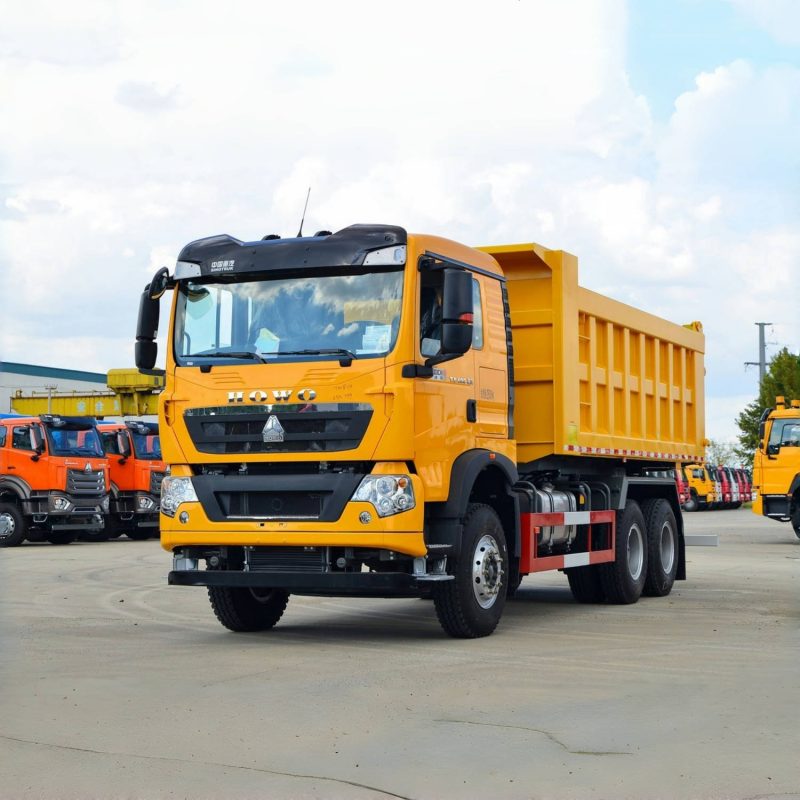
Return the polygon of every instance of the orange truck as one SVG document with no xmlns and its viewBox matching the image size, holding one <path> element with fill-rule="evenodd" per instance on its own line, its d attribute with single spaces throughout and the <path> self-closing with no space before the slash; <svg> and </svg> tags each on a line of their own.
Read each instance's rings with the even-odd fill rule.
<svg viewBox="0 0 800 800">
<path fill-rule="evenodd" d="M 161 484 L 167 467 L 162 459 L 157 422 L 129 421 L 124 423 L 100 423 L 98 427 L 110 468 L 110 509 L 106 522 L 110 535 L 126 534 L 130 539 L 141 540 L 159 536 L 159 509 Z"/>
<path fill-rule="evenodd" d="M 686 572 L 683 528 L 675 480 L 668 472 L 676 461 L 701 460 L 704 450 L 704 338 L 699 323 L 679 326 L 580 287 L 576 257 L 532 243 L 473 248 L 441 237 L 415 234 L 395 226 L 355 225 L 335 233 L 288 239 L 272 236 L 246 243 L 224 235 L 191 242 L 180 253 L 174 273 L 161 268 L 141 296 L 136 347 L 137 367 L 154 374 L 161 296 L 172 288 L 164 390 L 159 399 L 160 440 L 170 471 L 161 488 L 161 545 L 174 556 L 169 583 L 207 587 L 212 609 L 223 626 L 235 631 L 264 630 L 277 624 L 291 595 L 431 596 L 442 628 L 452 637 L 473 638 L 493 633 L 507 600 L 525 576 L 553 569 L 564 572 L 577 602 L 634 603 L 644 594 L 663 597 Z"/>
<path fill-rule="evenodd" d="M 0 546 L 15 546 L 27 539 L 31 541 L 47 540 L 54 544 L 64 544 L 72 541 L 79 535 L 87 539 L 100 539 L 104 537 L 104 517 L 109 508 L 109 476 L 108 465 L 94 420 L 90 418 L 42 415 L 38 417 L 9 417 L 0 419 Z"/>
</svg>

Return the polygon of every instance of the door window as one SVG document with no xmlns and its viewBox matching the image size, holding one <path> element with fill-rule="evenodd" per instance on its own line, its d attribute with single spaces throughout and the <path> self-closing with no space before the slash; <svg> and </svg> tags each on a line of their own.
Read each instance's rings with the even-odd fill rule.
<svg viewBox="0 0 800 800">
<path fill-rule="evenodd" d="M 30 426 L 18 426 L 13 428 L 12 437 L 12 448 L 30 451 L 31 450 L 30 431 Z"/>
</svg>

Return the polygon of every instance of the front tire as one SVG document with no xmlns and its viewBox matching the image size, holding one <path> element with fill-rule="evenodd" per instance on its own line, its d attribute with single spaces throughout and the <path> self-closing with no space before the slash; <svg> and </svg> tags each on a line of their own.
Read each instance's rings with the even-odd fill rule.
<svg viewBox="0 0 800 800">
<path fill-rule="evenodd" d="M 683 506 L 683 510 L 687 512 L 693 512 L 698 511 L 698 507 L 699 505 L 698 501 L 697 494 L 692 490 L 689 498 Z"/>
<path fill-rule="evenodd" d="M 506 599 L 509 568 L 509 560 L 505 537 L 500 519 L 491 507 L 481 504 L 469 504 L 465 518 L 461 554 L 454 566 L 454 580 L 435 584 L 433 596 L 438 619 L 445 632 L 455 638 L 477 638 L 489 635 L 494 631 L 502 615 Z"/>
<path fill-rule="evenodd" d="M 289 593 L 282 589 L 266 589 L 231 587 L 209 587 L 208 591 L 210 603 L 217 618 L 223 626 L 234 632 L 251 632 L 269 629 L 275 626 L 282 616 L 288 603 Z"/>
<path fill-rule="evenodd" d="M 9 503 L 0 504 L 0 547 L 10 547 L 17 546 L 25 540 L 26 536 L 26 525 L 25 520 L 20 510 L 16 505 Z"/>
<path fill-rule="evenodd" d="M 64 545 L 73 543 L 77 537 L 76 533 L 69 531 L 64 532 L 49 532 L 46 536 L 47 540 L 54 545 Z"/>
<path fill-rule="evenodd" d="M 642 507 L 646 527 L 648 552 L 646 578 L 643 594 L 647 596 L 661 597 L 666 596 L 671 592 L 677 572 L 679 556 L 679 541 L 676 519 L 670 504 L 664 499 L 652 499 L 645 501 Z"/>
<path fill-rule="evenodd" d="M 127 537 L 134 541 L 145 541 L 153 536 L 152 530 L 148 528 L 132 528 L 125 531 Z"/>
<path fill-rule="evenodd" d="M 648 553 L 645 521 L 638 503 L 634 500 L 628 500 L 623 511 L 617 514 L 615 550 L 615 561 L 601 566 L 600 571 L 601 583 L 606 600 L 613 604 L 631 604 L 636 602 L 642 594 L 647 574 L 647 559 Z"/>
</svg>

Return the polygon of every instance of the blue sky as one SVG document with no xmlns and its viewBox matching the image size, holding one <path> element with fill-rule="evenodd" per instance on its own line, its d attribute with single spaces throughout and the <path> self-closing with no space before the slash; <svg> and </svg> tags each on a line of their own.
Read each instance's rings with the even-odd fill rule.
<svg viewBox="0 0 800 800">
<path fill-rule="evenodd" d="M 728 0 L 639 0 L 628 4 L 627 64 L 633 89 L 646 95 L 655 119 L 659 122 L 666 122 L 673 112 L 675 99 L 685 92 L 692 90 L 697 75 L 738 59 L 743 59 L 760 66 L 782 63 L 799 64 L 800 46 L 777 41 L 768 31 L 757 26 L 749 15 Z"/>
<path fill-rule="evenodd" d="M 676 322 L 703 321 L 707 337 L 707 433 L 726 440 L 736 435 L 735 415 L 756 394 L 756 372 L 743 367 L 757 356 L 757 320 L 774 322 L 769 341 L 800 352 L 800 322 L 795 303 L 800 256 L 800 0 L 474 0 L 406 0 L 401 15 L 368 0 L 307 0 L 301 15 L 293 5 L 234 0 L 221 9 L 214 1 L 31 0 L 6 7 L 0 35 L 0 99 L 7 124 L 0 127 L 0 293 L 16 301 L 4 308 L 0 358 L 94 371 L 131 365 L 138 293 L 157 267 L 173 264 L 183 243 L 223 231 L 242 239 L 295 233 L 308 185 L 313 186 L 306 230 L 337 229 L 356 222 L 386 222 L 476 245 L 534 241 L 578 255 L 581 284 Z"/>
</svg>

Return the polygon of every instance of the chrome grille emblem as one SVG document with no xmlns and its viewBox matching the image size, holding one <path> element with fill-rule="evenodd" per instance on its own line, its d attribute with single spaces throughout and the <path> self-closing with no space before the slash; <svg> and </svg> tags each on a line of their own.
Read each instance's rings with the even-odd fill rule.
<svg viewBox="0 0 800 800">
<path fill-rule="evenodd" d="M 284 436 L 285 432 L 279 421 L 275 415 L 271 415 L 268 419 L 262 431 L 262 439 L 264 443 L 273 442 L 284 442 Z"/>
</svg>

